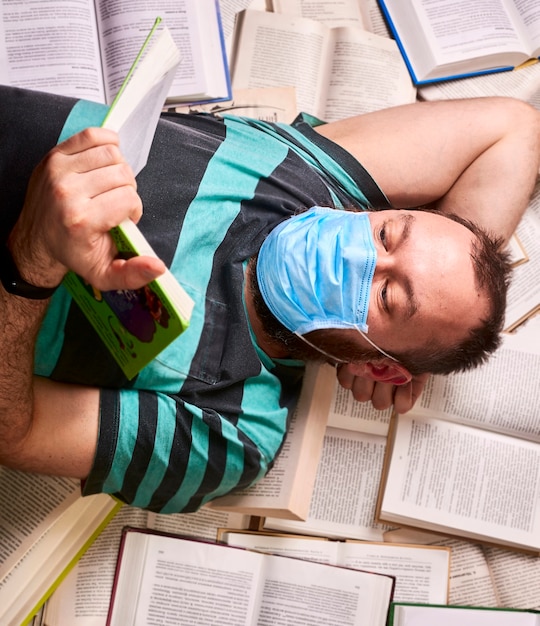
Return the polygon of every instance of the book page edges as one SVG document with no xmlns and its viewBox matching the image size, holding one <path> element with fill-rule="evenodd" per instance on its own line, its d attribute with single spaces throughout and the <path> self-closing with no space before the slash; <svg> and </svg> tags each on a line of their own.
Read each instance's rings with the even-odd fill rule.
<svg viewBox="0 0 540 626">
<path fill-rule="evenodd" d="M 33 617 L 41 607 L 57 588 L 107 525 L 123 505 L 122 503 L 109 496 L 110 503 L 105 501 L 100 503 L 99 511 L 95 511 L 94 517 L 101 519 L 98 524 L 77 551 L 63 567 L 61 571 L 54 578 L 44 594 L 40 597 L 21 623 L 21 626 L 26 626 L 31 623 Z"/>
</svg>

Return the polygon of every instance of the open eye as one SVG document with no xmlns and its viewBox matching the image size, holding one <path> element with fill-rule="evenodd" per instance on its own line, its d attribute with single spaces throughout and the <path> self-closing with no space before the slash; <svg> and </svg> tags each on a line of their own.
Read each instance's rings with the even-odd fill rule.
<svg viewBox="0 0 540 626">
<path fill-rule="evenodd" d="M 379 238 L 385 250 L 388 250 L 387 245 L 387 240 L 386 225 L 386 221 L 382 226 L 379 232 Z"/>
<path fill-rule="evenodd" d="M 388 298 L 388 281 L 385 281 L 385 282 L 380 292 L 380 296 L 384 310 L 389 313 Z"/>
</svg>

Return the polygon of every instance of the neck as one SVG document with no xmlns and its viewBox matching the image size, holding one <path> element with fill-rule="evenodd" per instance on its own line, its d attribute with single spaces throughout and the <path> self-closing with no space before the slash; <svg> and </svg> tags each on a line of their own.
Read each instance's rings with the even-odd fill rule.
<svg viewBox="0 0 540 626">
<path fill-rule="evenodd" d="M 263 325 L 255 309 L 252 292 L 250 287 L 251 281 L 252 264 L 248 262 L 244 284 L 244 294 L 247 312 L 249 321 L 259 347 L 271 358 L 285 358 L 289 355 L 286 347 L 280 342 L 274 339 L 270 338 L 264 330 Z"/>
</svg>

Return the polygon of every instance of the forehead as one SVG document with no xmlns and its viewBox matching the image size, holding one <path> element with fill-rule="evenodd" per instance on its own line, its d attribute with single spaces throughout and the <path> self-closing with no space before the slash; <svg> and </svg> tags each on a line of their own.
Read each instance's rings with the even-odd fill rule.
<svg viewBox="0 0 540 626">
<path fill-rule="evenodd" d="M 390 220 L 396 239 L 405 227 L 409 231 L 407 240 L 400 250 L 399 246 L 390 254 L 395 254 L 395 262 L 392 266 L 394 280 L 409 283 L 411 291 L 399 289 L 403 311 L 410 310 L 408 298 L 415 297 L 415 314 L 396 321 L 393 330 L 404 334 L 416 346 L 430 340 L 447 343 L 462 340 L 468 331 L 477 325 L 486 312 L 488 306 L 487 299 L 478 289 L 471 253 L 475 235 L 465 226 L 440 214 L 422 211 L 390 211 L 386 217 L 381 211 L 375 220 Z"/>
</svg>

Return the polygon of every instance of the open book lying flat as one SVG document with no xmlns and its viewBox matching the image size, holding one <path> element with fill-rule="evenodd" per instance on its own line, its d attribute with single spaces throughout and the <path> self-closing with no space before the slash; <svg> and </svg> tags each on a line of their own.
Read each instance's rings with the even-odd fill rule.
<svg viewBox="0 0 540 626">
<path fill-rule="evenodd" d="M 512 69 L 540 55 L 540 13 L 536 2 L 521 2 L 517 0 L 500 0 L 496 2 L 480 3 L 469 0 L 378 0 L 407 64 L 414 83 L 418 85 L 465 76 Z"/>
<path fill-rule="evenodd" d="M 540 433 L 538 425 L 539 387 L 529 374 L 540 370 L 540 344 L 537 339 L 540 326 L 531 322 L 520 333 L 506 336 L 503 345 L 487 363 L 473 371 L 446 377 L 432 377 L 413 411 L 397 417 L 391 427 L 379 503 L 379 518 L 384 521 L 538 553 L 540 549 Z"/>
<path fill-rule="evenodd" d="M 215 101 L 230 99 L 231 91 L 218 0 L 161 0 L 157 2 L 113 2 L 109 0 L 19 0 L 0 4 L 0 83 L 110 104 L 118 90 L 140 46 L 141 33 L 149 32 L 157 12 L 165 18 L 178 48 L 183 51 L 184 61 L 178 71 L 167 95 L 169 103 Z"/>
<path fill-rule="evenodd" d="M 121 546 L 113 594 L 107 622 L 107 626 L 129 626 L 133 624 L 165 623 L 174 624 L 253 624 L 262 623 L 285 624 L 330 623 L 336 626 L 385 626 L 394 585 L 393 577 L 381 574 L 365 572 L 342 567 L 279 556 L 133 529 L 126 529 Z"/>
</svg>

